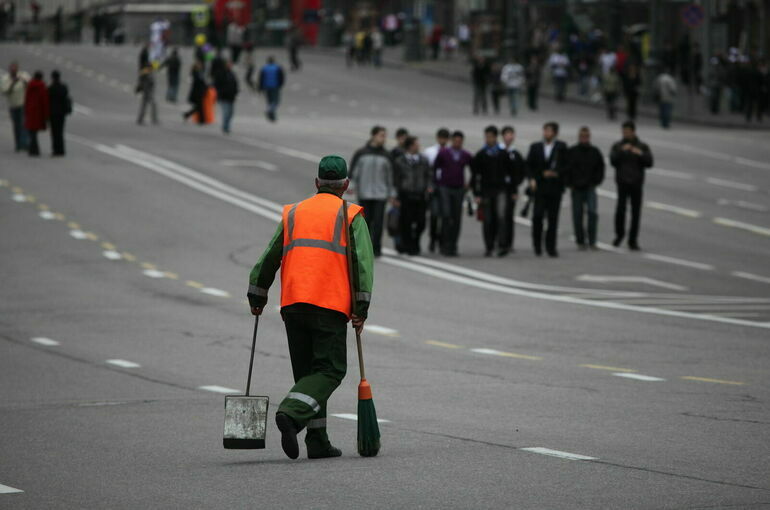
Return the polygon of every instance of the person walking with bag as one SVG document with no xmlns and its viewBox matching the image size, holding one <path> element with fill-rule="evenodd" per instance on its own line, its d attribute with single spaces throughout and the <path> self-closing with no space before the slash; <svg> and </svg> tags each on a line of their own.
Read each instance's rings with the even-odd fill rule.
<svg viewBox="0 0 770 510">
<path fill-rule="evenodd" d="M 275 419 L 282 436 L 281 442 L 284 453 L 293 460 L 299 457 L 298 433 L 307 428 L 305 439 L 308 459 L 339 457 L 342 452 L 331 444 L 327 431 L 327 401 L 346 375 L 346 329 L 349 320 L 360 335 L 368 314 L 373 285 L 373 251 L 362 207 L 345 202 L 341 198 L 350 184 L 344 159 L 333 155 L 320 159 L 316 181 L 317 194 L 305 200 L 284 206 L 281 221 L 266 249 L 250 273 L 247 296 L 252 314 L 261 316 L 267 303 L 268 292 L 280 267 L 281 273 L 281 313 L 286 329 L 295 384 L 279 406 Z M 353 275 L 349 275 L 346 252 L 348 246 L 352 254 Z M 348 225 L 344 224 L 346 206 Z M 353 278 L 353 296 L 349 278 Z"/>
<path fill-rule="evenodd" d="M 38 132 L 46 130 L 50 113 L 48 91 L 43 79 L 43 72 L 37 71 L 26 87 L 24 107 L 24 115 L 25 127 L 29 135 L 29 139 L 28 152 L 30 156 L 36 157 L 40 155 L 40 149 L 38 139 Z"/>
<path fill-rule="evenodd" d="M 52 71 L 51 76 L 52 82 L 48 89 L 52 146 L 52 156 L 65 156 L 65 147 L 64 130 L 66 117 L 72 113 L 73 105 L 67 85 L 61 82 L 59 71 Z"/>
</svg>

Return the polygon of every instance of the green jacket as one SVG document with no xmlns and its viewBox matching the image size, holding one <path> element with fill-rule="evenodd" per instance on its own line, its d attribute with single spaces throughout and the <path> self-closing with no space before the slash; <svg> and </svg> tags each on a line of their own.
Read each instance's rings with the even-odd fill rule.
<svg viewBox="0 0 770 510">
<path fill-rule="evenodd" d="M 356 299 L 354 314 L 366 319 L 368 313 L 373 285 L 374 254 L 367 224 L 363 216 L 359 213 L 353 220 L 349 230 L 349 238 L 351 242 L 353 269 L 353 280 Z M 267 291 L 275 280 L 275 276 L 282 262 L 284 229 L 283 220 L 278 226 L 268 246 L 251 271 L 247 296 L 251 307 L 264 307 L 267 302 Z M 318 193 L 329 193 L 322 188 Z"/>
</svg>

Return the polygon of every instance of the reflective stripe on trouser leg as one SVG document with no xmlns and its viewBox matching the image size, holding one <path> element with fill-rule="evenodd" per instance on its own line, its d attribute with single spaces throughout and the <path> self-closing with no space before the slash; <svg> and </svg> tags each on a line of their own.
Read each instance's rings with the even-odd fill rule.
<svg viewBox="0 0 770 510">
<path fill-rule="evenodd" d="M 286 399 L 290 399 L 297 400 L 311 407 L 313 411 L 317 413 L 320 409 L 319 403 L 312 397 L 308 395 L 302 393 L 296 392 L 291 392 L 287 395 Z"/>
<path fill-rule="evenodd" d="M 316 416 L 307 423 L 307 431 L 305 437 L 305 443 L 309 454 L 321 454 L 329 449 L 331 445 L 327 433 L 326 405 L 324 404 Z"/>
</svg>

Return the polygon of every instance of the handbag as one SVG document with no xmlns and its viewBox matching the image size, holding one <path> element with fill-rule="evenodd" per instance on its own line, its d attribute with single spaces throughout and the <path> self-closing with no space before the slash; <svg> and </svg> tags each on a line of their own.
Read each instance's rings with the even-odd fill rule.
<svg viewBox="0 0 770 510">
<path fill-rule="evenodd" d="M 399 229 L 400 211 L 398 207 L 394 206 L 388 210 L 387 215 L 387 231 L 389 236 L 393 237 L 397 237 L 399 234 Z"/>
</svg>

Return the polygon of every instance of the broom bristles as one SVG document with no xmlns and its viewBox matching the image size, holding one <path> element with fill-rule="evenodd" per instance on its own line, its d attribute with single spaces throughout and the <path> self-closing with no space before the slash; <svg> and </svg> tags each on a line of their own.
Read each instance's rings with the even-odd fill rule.
<svg viewBox="0 0 770 510">
<path fill-rule="evenodd" d="M 360 456 L 367 457 L 372 457 L 378 454 L 380 447 L 380 435 L 375 408 L 372 398 L 365 400 L 359 400 L 358 405 L 358 450 Z"/>
</svg>

